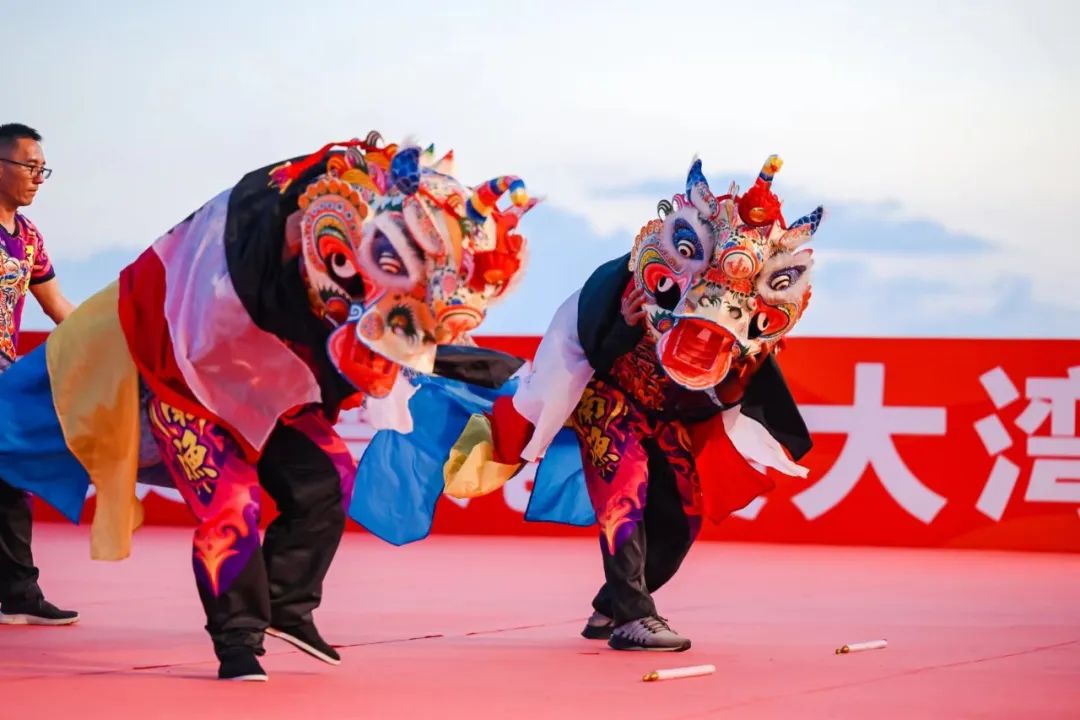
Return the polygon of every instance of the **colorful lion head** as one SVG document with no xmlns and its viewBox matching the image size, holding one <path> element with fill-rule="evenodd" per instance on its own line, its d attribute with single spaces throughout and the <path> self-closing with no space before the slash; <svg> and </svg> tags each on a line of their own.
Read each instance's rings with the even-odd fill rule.
<svg viewBox="0 0 1080 720">
<path fill-rule="evenodd" d="M 684 193 L 658 203 L 659 218 L 646 224 L 635 239 L 629 266 L 645 296 L 646 325 L 656 341 L 660 364 L 671 378 L 692 391 L 716 387 L 730 375 L 759 364 L 798 322 L 810 298 L 811 249 L 803 247 L 816 231 L 822 216 L 822 207 L 788 225 L 781 214 L 780 202 L 771 191 L 772 179 L 783 163 L 774 155 L 767 160 L 754 185 L 743 196 L 734 184 L 727 195 L 714 197 L 697 159 L 690 168 Z"/>
<path fill-rule="evenodd" d="M 435 162 L 433 148 L 390 145 L 380 147 L 381 138 L 374 132 L 366 140 L 341 143 L 346 151 L 330 154 L 331 145 L 295 166 L 287 164 L 272 170 L 272 179 L 283 191 L 293 179 L 328 156 L 325 173 L 310 183 L 300 197 L 301 271 L 308 287 L 313 311 L 337 328 L 330 338 L 329 353 L 341 372 L 364 393 L 378 397 L 387 394 L 400 365 L 422 373 L 433 372 L 437 345 L 469 343 L 469 333 L 481 324 L 490 305 L 500 299 L 524 269 L 526 240 L 515 231 L 521 216 L 537 202 L 529 199 L 521 179 L 505 175 L 470 189 L 454 177 L 452 152 Z M 500 210 L 496 202 L 509 192 L 511 205 Z"/>
</svg>

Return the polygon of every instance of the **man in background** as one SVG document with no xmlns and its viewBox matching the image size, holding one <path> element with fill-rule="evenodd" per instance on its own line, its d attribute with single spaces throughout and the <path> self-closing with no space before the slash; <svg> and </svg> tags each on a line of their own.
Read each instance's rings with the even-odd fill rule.
<svg viewBox="0 0 1080 720">
<path fill-rule="evenodd" d="M 16 361 L 18 337 L 25 298 L 28 290 L 47 315 L 58 325 L 74 307 L 62 294 L 41 236 L 35 226 L 18 211 L 32 203 L 40 187 L 52 172 L 45 165 L 40 134 L 28 126 L 12 123 L 0 125 L 0 373 Z M 79 621 L 78 612 L 59 609 L 46 600 L 37 582 L 39 571 L 34 565 L 31 549 L 32 521 L 29 499 L 26 494 L 3 481 L 0 466 L 0 624 L 66 625 Z"/>
</svg>

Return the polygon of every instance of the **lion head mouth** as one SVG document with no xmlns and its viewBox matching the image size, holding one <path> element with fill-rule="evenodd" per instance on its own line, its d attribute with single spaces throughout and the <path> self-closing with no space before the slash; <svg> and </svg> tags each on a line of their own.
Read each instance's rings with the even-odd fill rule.
<svg viewBox="0 0 1080 720">
<path fill-rule="evenodd" d="M 696 318 L 683 318 L 678 320 L 670 331 L 662 336 L 658 343 L 657 349 L 660 362 L 672 379 L 691 390 L 703 390 L 717 385 L 727 374 L 731 366 L 736 339 L 734 334 L 719 324 Z"/>
</svg>

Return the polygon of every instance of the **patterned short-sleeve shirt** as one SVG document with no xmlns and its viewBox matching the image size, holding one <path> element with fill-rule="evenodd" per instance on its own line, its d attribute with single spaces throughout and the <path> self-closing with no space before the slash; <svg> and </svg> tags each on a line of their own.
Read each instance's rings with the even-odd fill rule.
<svg viewBox="0 0 1080 720">
<path fill-rule="evenodd" d="M 17 358 L 17 343 L 25 297 L 31 285 L 45 282 L 53 278 L 55 274 L 40 233 L 32 223 L 17 213 L 15 233 L 10 233 L 0 225 L 0 355 L 12 362 Z"/>
</svg>

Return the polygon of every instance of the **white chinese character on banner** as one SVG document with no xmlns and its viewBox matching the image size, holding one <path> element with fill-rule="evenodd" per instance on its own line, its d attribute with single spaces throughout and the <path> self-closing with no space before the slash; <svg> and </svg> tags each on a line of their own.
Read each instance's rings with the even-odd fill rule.
<svg viewBox="0 0 1080 720">
<path fill-rule="evenodd" d="M 1080 399 L 1080 365 L 1069 369 L 1066 377 L 1031 377 L 1026 380 L 1024 398 L 1030 401 L 1013 423 L 1026 435 L 1026 455 L 1034 460 L 1024 500 L 1036 502 L 1080 503 L 1080 439 L 1076 432 L 1077 403 Z M 1021 468 L 1002 454 L 1014 444 L 1009 432 L 997 414 L 991 414 L 975 422 L 975 429 L 988 453 L 996 459 L 976 506 L 981 513 L 995 520 L 1001 520 L 1021 474 Z M 980 376 L 981 384 L 997 410 L 1002 410 L 1020 399 L 1020 391 L 1000 365 Z M 1048 419 L 1050 419 L 1050 435 L 1034 435 Z"/>
<path fill-rule="evenodd" d="M 885 406 L 884 401 L 885 366 L 879 363 L 857 363 L 855 369 L 854 403 L 850 406 L 836 405 L 807 405 L 800 408 L 810 432 L 820 434 L 845 434 L 847 439 L 836 462 L 818 482 L 793 497 L 793 502 L 808 520 L 815 519 L 836 506 L 854 489 L 868 468 L 872 468 L 886 491 L 905 511 L 928 525 L 946 504 L 945 498 L 928 488 L 907 467 L 893 443 L 893 436 L 943 436 L 946 431 L 946 408 L 938 406 Z"/>
</svg>

